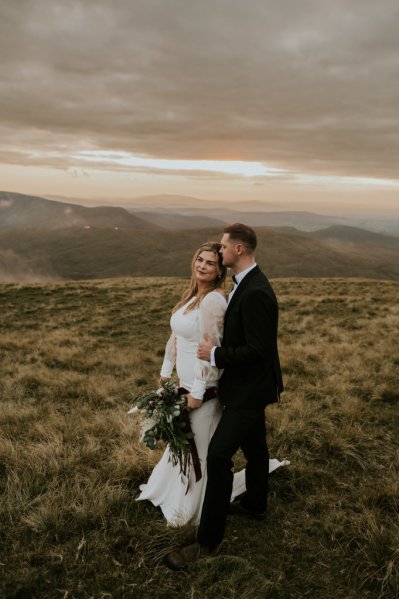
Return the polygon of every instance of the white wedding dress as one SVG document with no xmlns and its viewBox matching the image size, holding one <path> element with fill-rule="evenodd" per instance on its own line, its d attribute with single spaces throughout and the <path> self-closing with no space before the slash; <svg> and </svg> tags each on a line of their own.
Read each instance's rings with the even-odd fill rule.
<svg viewBox="0 0 399 599">
<path fill-rule="evenodd" d="M 156 506 L 160 506 L 169 526 L 181 526 L 189 523 L 197 525 L 199 521 L 207 482 L 206 459 L 209 444 L 222 414 L 222 409 L 216 397 L 203 403 L 200 408 L 190 412 L 191 427 L 194 434 L 194 439 L 201 465 L 202 478 L 197 482 L 192 464 L 187 477 L 182 474 L 179 465 L 173 465 L 168 447 L 152 472 L 147 483 L 140 486 L 141 493 L 137 500 L 149 500 Z M 227 306 L 226 298 L 216 291 L 212 291 L 205 296 L 198 307 L 185 313 L 185 309 L 194 298 L 171 315 L 171 324 L 172 334 L 166 346 L 165 355 L 161 371 L 161 377 L 170 377 L 175 365 L 180 385 L 189 391 L 194 398 L 202 399 L 206 389 L 216 386 L 222 372 L 205 361 L 199 360 L 196 355 L 197 346 L 206 331 L 215 345 L 220 345 L 222 339 L 224 316 Z M 234 475 L 234 482 L 232 499 L 245 491 L 245 469 Z M 269 472 L 286 463 L 270 459 Z"/>
</svg>

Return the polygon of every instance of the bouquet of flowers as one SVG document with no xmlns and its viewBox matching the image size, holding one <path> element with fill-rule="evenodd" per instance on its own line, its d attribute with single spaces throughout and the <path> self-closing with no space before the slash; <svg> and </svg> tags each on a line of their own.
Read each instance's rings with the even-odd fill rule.
<svg viewBox="0 0 399 599">
<path fill-rule="evenodd" d="M 187 465 L 194 441 L 194 437 L 186 409 L 186 403 L 183 393 L 187 393 L 186 390 L 179 388 L 173 381 L 165 381 L 160 388 L 137 396 L 134 401 L 135 405 L 128 413 L 141 412 L 144 417 L 141 426 L 141 440 L 151 449 L 155 449 L 157 442 L 161 440 L 168 444 L 173 464 L 179 463 L 182 473 L 186 470 Z"/>
</svg>

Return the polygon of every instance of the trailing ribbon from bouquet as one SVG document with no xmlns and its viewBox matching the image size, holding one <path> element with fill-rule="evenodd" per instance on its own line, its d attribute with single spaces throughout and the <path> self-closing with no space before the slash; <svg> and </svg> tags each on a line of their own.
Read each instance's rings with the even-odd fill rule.
<svg viewBox="0 0 399 599">
<path fill-rule="evenodd" d="M 183 410 L 182 417 L 185 424 L 185 430 L 189 435 L 192 434 L 189 438 L 190 446 L 191 448 L 190 453 L 185 455 L 182 470 L 183 474 L 188 477 L 190 463 L 189 465 L 190 454 L 192 460 L 196 482 L 198 482 L 202 477 L 201 465 L 191 426 L 188 410 Z M 207 401 L 216 397 L 217 393 L 216 388 L 213 387 L 206 390 L 203 398 L 203 402 Z M 178 390 L 178 394 L 182 396 L 189 394 L 189 391 L 179 386 Z M 188 491 L 188 486 L 187 488 L 186 494 Z"/>
</svg>

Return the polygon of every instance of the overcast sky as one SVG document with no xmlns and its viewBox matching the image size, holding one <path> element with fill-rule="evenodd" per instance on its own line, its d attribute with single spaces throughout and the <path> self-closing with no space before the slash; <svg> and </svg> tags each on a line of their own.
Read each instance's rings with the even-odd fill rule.
<svg viewBox="0 0 399 599">
<path fill-rule="evenodd" d="M 0 0 L 0 189 L 28 193 L 114 199 L 157 193 L 178 193 L 213 199 L 276 199 L 281 202 L 311 198 L 318 202 L 377 203 L 393 209 L 399 196 L 399 3 L 395 0 L 171 0 Z"/>
</svg>

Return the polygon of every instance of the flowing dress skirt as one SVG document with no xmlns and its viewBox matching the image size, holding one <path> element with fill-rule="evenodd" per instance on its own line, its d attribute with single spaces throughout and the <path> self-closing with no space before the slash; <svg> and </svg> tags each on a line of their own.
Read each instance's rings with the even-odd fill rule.
<svg viewBox="0 0 399 599">
<path fill-rule="evenodd" d="M 141 493 L 137 500 L 149 500 L 156 506 L 160 506 L 169 526 L 182 526 L 189 523 L 195 525 L 199 524 L 207 480 L 206 467 L 206 458 L 209 444 L 221 417 L 222 409 L 217 399 L 213 399 L 204 403 L 202 408 L 190 412 L 191 426 L 195 436 L 195 441 L 201 464 L 202 478 L 196 482 L 193 466 L 191 467 L 187 478 L 181 473 L 179 465 L 173 466 L 168 447 L 152 472 L 147 483 L 140 486 Z M 232 500 L 245 491 L 245 469 L 234 474 Z M 269 464 L 269 472 L 290 462 L 284 461 L 280 462 L 276 459 L 270 459 Z"/>
</svg>

